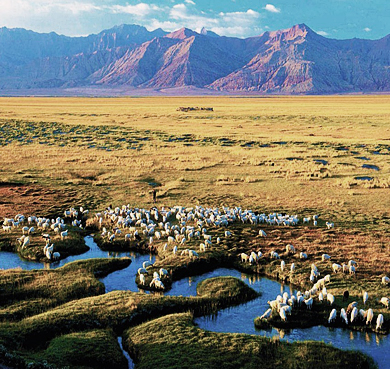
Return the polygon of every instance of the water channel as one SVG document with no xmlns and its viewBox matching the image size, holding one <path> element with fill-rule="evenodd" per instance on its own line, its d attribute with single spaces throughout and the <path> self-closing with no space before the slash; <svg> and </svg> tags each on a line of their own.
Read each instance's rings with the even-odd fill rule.
<svg viewBox="0 0 390 369">
<path fill-rule="evenodd" d="M 261 296 L 247 303 L 219 311 L 216 316 L 208 316 L 196 318 L 195 322 L 200 328 L 217 332 L 240 333 L 252 334 L 270 337 L 276 336 L 283 340 L 291 342 L 308 340 L 323 341 L 341 349 L 360 350 L 374 358 L 380 369 L 387 369 L 390 365 L 390 340 L 388 336 L 378 335 L 374 333 L 357 332 L 339 328 L 332 329 L 321 326 L 304 329 L 294 329 L 287 331 L 274 329 L 264 330 L 256 330 L 253 322 L 256 317 L 264 313 L 268 308 L 267 300 L 275 299 L 277 295 L 286 291 L 290 294 L 295 292 L 290 286 L 262 277 L 245 274 L 233 269 L 219 268 L 214 271 L 197 276 L 187 277 L 173 283 L 171 289 L 164 294 L 169 295 L 196 296 L 196 285 L 201 281 L 208 278 L 219 276 L 231 276 L 239 278 L 261 294 Z M 129 267 L 110 274 L 100 280 L 106 285 L 106 292 L 117 290 L 123 290 L 140 291 L 135 283 L 135 276 L 139 268 L 146 259 L 154 262 L 155 257 L 131 252 L 109 252 L 100 250 L 90 235 L 84 239 L 91 249 L 82 255 L 72 256 L 55 263 L 32 262 L 23 260 L 15 253 L 5 252 L 0 252 L 0 269 L 20 268 L 25 269 L 51 269 L 60 267 L 69 262 L 77 260 L 101 257 L 121 257 L 126 256 L 131 258 L 132 262 Z M 129 360 L 129 369 L 134 364 Z"/>
</svg>

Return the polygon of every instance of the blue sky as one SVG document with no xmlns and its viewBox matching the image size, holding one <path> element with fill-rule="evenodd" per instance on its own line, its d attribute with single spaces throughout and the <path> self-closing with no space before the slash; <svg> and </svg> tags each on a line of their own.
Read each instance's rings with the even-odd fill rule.
<svg viewBox="0 0 390 369">
<path fill-rule="evenodd" d="M 356 38 L 377 39 L 390 33 L 390 0 L 214 0 L 142 0 L 138 1 L 108 0 L 0 0 L 0 25 L 12 28 L 19 27 L 41 32 L 53 32 L 71 36 L 92 34 L 123 23 L 144 25 L 149 31 L 160 27 L 169 32 L 184 27 L 199 31 L 203 26 L 221 35 L 240 37 L 246 37 L 258 35 L 268 30 L 275 30 L 288 28 L 295 24 L 304 23 L 317 32 L 327 37 L 341 39 Z"/>
</svg>

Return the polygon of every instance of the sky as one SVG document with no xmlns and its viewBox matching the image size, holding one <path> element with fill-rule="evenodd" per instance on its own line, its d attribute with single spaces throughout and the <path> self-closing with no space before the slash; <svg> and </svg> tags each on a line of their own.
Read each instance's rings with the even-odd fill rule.
<svg viewBox="0 0 390 369">
<path fill-rule="evenodd" d="M 258 35 L 266 31 L 285 29 L 297 24 L 304 23 L 314 31 L 326 37 L 340 39 L 358 38 L 377 39 L 390 34 L 390 0 L 222 0 L 104 0 L 0 0 L 0 27 L 23 28 L 42 33 L 53 32 L 69 36 L 84 36 L 104 30 L 120 24 L 137 24 L 146 27 L 149 31 L 160 28 L 166 31 L 172 31 L 185 27 L 199 32 L 202 27 L 224 36 L 231 36 L 243 38 Z"/>
</svg>

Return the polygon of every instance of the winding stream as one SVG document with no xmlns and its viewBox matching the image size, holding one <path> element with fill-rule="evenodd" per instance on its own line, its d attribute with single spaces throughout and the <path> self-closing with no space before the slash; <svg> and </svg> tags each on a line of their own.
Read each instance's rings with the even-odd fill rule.
<svg viewBox="0 0 390 369">
<path fill-rule="evenodd" d="M 390 341 L 389 337 L 366 332 L 357 332 L 339 328 L 333 329 L 321 326 L 304 329 L 293 329 L 288 331 L 278 330 L 273 328 L 268 330 L 255 330 L 254 319 L 268 309 L 267 301 L 286 291 L 290 294 L 295 291 L 289 286 L 266 278 L 245 274 L 233 269 L 219 268 L 213 271 L 197 276 L 187 277 L 173 283 L 171 289 L 164 294 L 169 295 L 196 296 L 196 285 L 201 281 L 208 278 L 220 276 L 232 276 L 241 279 L 257 291 L 263 293 L 260 297 L 247 303 L 219 311 L 216 316 L 208 316 L 196 318 L 195 322 L 200 328 L 217 332 L 239 333 L 254 334 L 269 337 L 276 336 L 285 341 L 299 341 L 308 340 L 323 341 L 341 349 L 360 350 L 374 358 L 380 369 L 389 369 L 390 353 Z M 102 257 L 120 257 L 127 256 L 131 258 L 132 262 L 129 267 L 110 274 L 100 280 L 106 285 L 106 292 L 117 290 L 123 290 L 140 291 L 135 282 L 135 277 L 138 268 L 142 266 L 143 261 L 148 260 L 154 262 L 155 257 L 131 252 L 108 252 L 100 250 L 91 236 L 87 236 L 84 241 L 91 249 L 84 254 L 69 257 L 56 263 L 31 262 L 20 259 L 17 254 L 6 252 L 1 252 L 0 269 L 19 268 L 28 269 L 57 268 L 71 261 L 83 259 Z M 125 355 L 129 361 L 129 368 L 134 366 L 126 352 Z"/>
</svg>

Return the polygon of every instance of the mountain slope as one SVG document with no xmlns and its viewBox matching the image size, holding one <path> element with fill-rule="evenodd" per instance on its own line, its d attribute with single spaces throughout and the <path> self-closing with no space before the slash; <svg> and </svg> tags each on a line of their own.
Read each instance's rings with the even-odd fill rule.
<svg viewBox="0 0 390 369">
<path fill-rule="evenodd" d="M 312 94 L 358 92 L 377 92 L 390 91 L 390 35 L 378 40 L 341 40 L 329 39 L 317 34 L 303 23 L 285 30 L 266 32 L 261 35 L 244 39 L 220 36 L 203 28 L 200 33 L 184 28 L 168 33 L 160 29 L 150 32 L 146 28 L 135 25 L 122 25 L 85 37 L 68 37 L 55 34 L 41 34 L 21 29 L 0 28 L 0 89 L 53 88 L 102 86 L 106 88 L 124 86 L 139 88 L 159 89 L 190 86 L 222 91 L 241 92 L 253 91 L 261 93 L 302 94 Z"/>
</svg>

